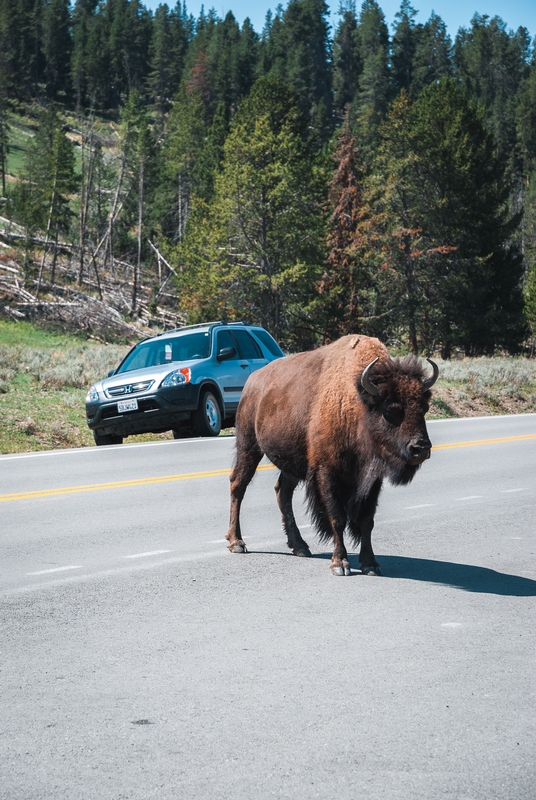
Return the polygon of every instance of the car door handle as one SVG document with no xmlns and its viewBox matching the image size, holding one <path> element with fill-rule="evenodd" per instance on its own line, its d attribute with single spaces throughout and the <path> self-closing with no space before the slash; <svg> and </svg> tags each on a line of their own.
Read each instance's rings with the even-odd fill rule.
<svg viewBox="0 0 536 800">
<path fill-rule="evenodd" d="M 248 368 L 249 364 L 247 363 L 242 363 L 240 364 L 241 368 L 245 369 Z"/>
</svg>

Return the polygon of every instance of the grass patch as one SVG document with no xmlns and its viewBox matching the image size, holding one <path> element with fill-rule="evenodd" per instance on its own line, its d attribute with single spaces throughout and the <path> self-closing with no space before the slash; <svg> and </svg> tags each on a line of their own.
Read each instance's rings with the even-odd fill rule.
<svg viewBox="0 0 536 800">
<path fill-rule="evenodd" d="M 515 413 L 527 413 L 536 412 L 536 361 L 532 359 L 507 357 L 487 358 L 482 357 L 438 362 L 440 377 L 433 390 L 433 397 L 429 418 L 481 416 Z"/>
<path fill-rule="evenodd" d="M 434 418 L 439 417 L 449 418 L 458 416 L 457 415 L 454 410 L 440 397 L 433 397 L 431 405 L 431 412 L 430 416 Z"/>
<path fill-rule="evenodd" d="M 61 333 L 56 334 L 25 321 L 14 321 L 0 318 L 0 347 L 3 346 L 11 347 L 15 346 L 47 349 L 54 348 L 68 348 L 74 344 L 78 343 L 82 343 L 86 341 L 83 336 L 78 337 Z"/>
<path fill-rule="evenodd" d="M 85 397 L 89 385 L 107 374 L 108 370 L 117 365 L 128 350 L 128 346 L 99 344 L 63 334 L 53 334 L 29 323 L 0 320 L 0 413 L 2 421 L 0 428 L 0 453 L 10 453 L 59 448 L 94 445 L 93 437 L 87 426 L 85 416 Z"/>
<path fill-rule="evenodd" d="M 6 162 L 7 173 L 15 177 L 19 177 L 23 168 L 28 145 L 35 132 L 35 123 L 28 118 L 15 114 L 11 114 L 9 118 L 10 127 L 9 138 L 9 151 Z"/>
</svg>

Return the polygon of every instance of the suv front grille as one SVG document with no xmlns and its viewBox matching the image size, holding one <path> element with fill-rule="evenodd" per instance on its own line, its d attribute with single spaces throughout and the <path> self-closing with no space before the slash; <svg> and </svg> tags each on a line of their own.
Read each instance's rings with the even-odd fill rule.
<svg viewBox="0 0 536 800">
<path fill-rule="evenodd" d="M 154 399 L 150 398 L 146 399 L 142 399 L 138 400 L 138 411 L 145 412 L 159 410 L 159 405 Z M 102 420 L 124 415 L 118 413 L 117 405 L 113 404 L 104 408 L 102 412 Z M 127 415 L 133 412 L 125 412 Z"/>
<path fill-rule="evenodd" d="M 140 392 L 148 391 L 154 383 L 154 380 L 147 380 L 125 385 L 112 387 L 106 390 L 106 394 L 111 397 L 124 396 Z"/>
</svg>

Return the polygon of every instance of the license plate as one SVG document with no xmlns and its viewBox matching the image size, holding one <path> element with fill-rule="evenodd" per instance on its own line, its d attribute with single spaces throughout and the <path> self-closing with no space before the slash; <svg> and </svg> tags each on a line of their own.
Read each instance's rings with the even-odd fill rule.
<svg viewBox="0 0 536 800">
<path fill-rule="evenodd" d="M 130 399 L 128 400 L 118 401 L 117 406 L 118 412 L 122 413 L 130 411 L 138 410 L 138 403 L 137 399 Z"/>
</svg>

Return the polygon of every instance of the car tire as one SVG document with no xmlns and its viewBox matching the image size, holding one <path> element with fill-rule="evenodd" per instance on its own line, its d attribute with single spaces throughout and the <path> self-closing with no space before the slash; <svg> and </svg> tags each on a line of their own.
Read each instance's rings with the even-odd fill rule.
<svg viewBox="0 0 536 800">
<path fill-rule="evenodd" d="M 118 435 L 100 433 L 95 430 L 93 432 L 95 443 L 98 446 L 121 444 L 123 443 L 123 437 Z"/>
<path fill-rule="evenodd" d="M 202 392 L 198 409 L 193 413 L 193 424 L 195 433 L 199 436 L 204 437 L 211 437 L 218 436 L 221 430 L 222 422 L 221 412 L 219 404 L 213 393 L 209 391 Z"/>
</svg>

